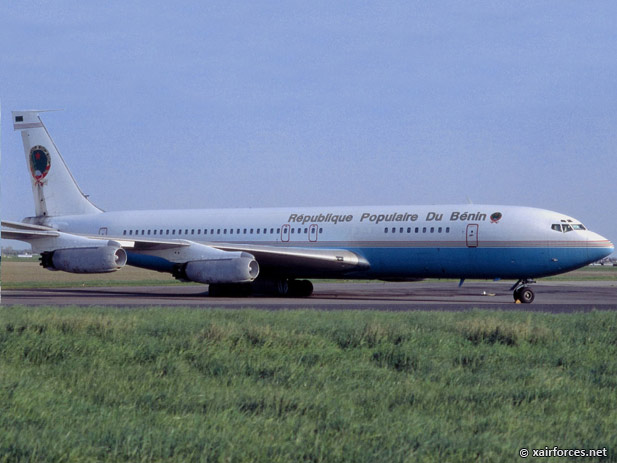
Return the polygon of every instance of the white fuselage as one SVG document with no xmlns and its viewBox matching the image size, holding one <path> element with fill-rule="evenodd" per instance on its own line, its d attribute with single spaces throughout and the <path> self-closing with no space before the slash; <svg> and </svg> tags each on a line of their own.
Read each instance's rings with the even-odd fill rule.
<svg viewBox="0 0 617 463">
<path fill-rule="evenodd" d="M 128 211 L 47 218 L 41 223 L 66 232 L 89 235 L 105 235 L 112 239 L 132 240 L 185 240 L 217 246 L 243 244 L 324 249 L 346 249 L 361 255 L 370 263 L 370 269 L 346 276 L 364 278 L 412 278 L 435 277 L 529 278 L 559 273 L 588 264 L 610 254 L 614 248 L 608 240 L 584 228 L 577 220 L 556 212 L 526 207 L 483 205 L 444 205 L 438 206 L 365 206 L 309 208 L 280 208 Z M 129 264 L 141 266 L 140 259 L 129 259 Z M 160 257 L 173 262 L 173 257 L 159 252 Z"/>
</svg>

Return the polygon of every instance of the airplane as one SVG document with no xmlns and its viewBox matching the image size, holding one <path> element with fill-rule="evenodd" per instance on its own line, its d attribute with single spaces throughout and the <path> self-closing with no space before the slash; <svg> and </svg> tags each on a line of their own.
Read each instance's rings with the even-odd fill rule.
<svg viewBox="0 0 617 463">
<path fill-rule="evenodd" d="M 115 271 L 126 265 L 170 273 L 179 280 L 209 284 L 209 296 L 239 296 L 256 292 L 282 296 L 309 297 L 313 291 L 312 279 L 377 279 L 387 281 L 414 281 L 431 278 L 481 279 L 516 279 L 512 289 L 515 302 L 531 303 L 535 296 L 530 286 L 536 278 L 568 272 L 604 258 L 614 252 L 614 245 L 607 239 L 589 230 L 578 220 L 560 213 L 537 208 L 501 205 L 482 205 L 310 207 L 247 208 L 237 209 L 104 211 L 94 205 L 80 189 L 40 117 L 41 111 L 12 111 L 14 130 L 21 133 L 35 204 L 35 215 L 20 222 L 2 221 L 2 237 L 30 243 L 33 253 L 40 253 L 43 268 L 76 273 L 102 273 Z"/>
</svg>

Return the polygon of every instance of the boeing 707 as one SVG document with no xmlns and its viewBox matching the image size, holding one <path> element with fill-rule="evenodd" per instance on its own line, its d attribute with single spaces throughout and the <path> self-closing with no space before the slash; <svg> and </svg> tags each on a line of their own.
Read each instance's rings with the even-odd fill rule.
<svg viewBox="0 0 617 463">
<path fill-rule="evenodd" d="M 498 205 L 376 206 L 291 208 L 206 209 L 202 210 L 104 211 L 95 206 L 82 192 L 41 120 L 40 111 L 14 111 L 12 115 L 15 130 L 21 133 L 35 203 L 35 215 L 20 222 L 2 221 L 2 237 L 30 243 L 33 252 L 41 254 L 41 265 L 47 269 L 78 273 L 102 273 L 115 271 L 127 265 L 169 273 L 181 280 L 209 284 L 209 295 L 235 295 L 266 291 L 283 296 L 310 296 L 313 291 L 312 279 L 377 279 L 389 281 L 410 281 L 428 278 L 485 279 L 511 279 L 517 281 L 512 287 L 514 300 L 531 303 L 535 297 L 530 285 L 536 278 L 568 272 L 604 258 L 614 252 L 614 245 L 607 239 L 587 229 L 579 220 L 560 213 L 536 208 Z"/>
</svg>

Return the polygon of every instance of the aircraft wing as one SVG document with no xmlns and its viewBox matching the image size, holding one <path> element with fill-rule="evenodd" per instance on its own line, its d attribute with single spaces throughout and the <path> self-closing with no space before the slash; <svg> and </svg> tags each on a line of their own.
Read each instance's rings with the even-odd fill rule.
<svg viewBox="0 0 617 463">
<path fill-rule="evenodd" d="M 247 252 L 255 256 L 263 273 L 284 275 L 290 277 L 316 277 L 329 274 L 341 274 L 354 271 L 367 270 L 370 266 L 369 262 L 363 257 L 351 251 L 343 249 L 319 249 L 304 247 L 280 246 L 271 246 L 250 244 L 228 243 L 213 243 L 210 245 L 220 250 L 231 251 L 240 251 Z"/>
<path fill-rule="evenodd" d="M 72 246 L 83 241 L 92 245 L 92 240 L 101 241 L 101 245 L 110 241 L 131 252 L 165 256 L 167 251 L 185 248 L 182 254 L 187 261 L 198 260 L 199 256 L 192 257 L 192 248 L 205 247 L 230 252 L 245 252 L 254 256 L 258 263 L 263 274 L 276 275 L 283 275 L 287 277 L 313 277 L 340 274 L 369 269 L 370 265 L 366 259 L 351 251 L 343 249 L 325 249 L 282 245 L 276 246 L 235 243 L 197 243 L 187 240 L 131 239 L 106 235 L 85 235 L 62 232 L 49 227 L 16 222 L 2 221 L 2 238 L 20 240 L 32 244 L 34 252 L 48 251 Z"/>
<path fill-rule="evenodd" d="M 12 239 L 31 243 L 48 239 L 69 237 L 82 238 L 90 240 L 98 240 L 105 242 L 112 240 L 117 243 L 123 248 L 136 251 L 152 251 L 169 249 L 189 246 L 192 242 L 185 240 L 138 240 L 119 238 L 103 235 L 84 235 L 72 233 L 61 232 L 55 229 L 49 227 L 18 222 L 2 221 L 1 237 L 5 239 Z M 50 241 L 52 247 L 56 245 L 60 240 Z"/>
<path fill-rule="evenodd" d="M 28 242 L 32 240 L 40 239 L 45 238 L 53 238 L 61 235 L 57 232 L 52 231 L 34 230 L 12 230 L 3 228 L 1 232 L 1 237 L 4 239 L 10 239 Z"/>
<path fill-rule="evenodd" d="M 29 240 L 53 237 L 59 237 L 59 232 L 51 228 L 42 226 L 26 224 L 18 222 L 2 221 L 1 223 L 2 227 L 1 236 L 5 239 L 11 239 L 29 242 Z"/>
</svg>

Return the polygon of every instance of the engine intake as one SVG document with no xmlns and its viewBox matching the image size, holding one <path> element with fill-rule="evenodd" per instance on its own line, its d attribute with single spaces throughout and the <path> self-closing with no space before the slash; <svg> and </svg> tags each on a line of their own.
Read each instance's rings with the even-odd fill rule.
<svg viewBox="0 0 617 463">
<path fill-rule="evenodd" d="M 46 252 L 42 254 L 41 261 L 42 266 L 51 270 L 60 270 L 72 273 L 106 273 L 115 271 L 123 267 L 127 261 L 127 255 L 125 250 L 121 247 L 109 246 L 102 246 L 91 248 L 75 248 L 61 249 L 51 252 Z"/>
</svg>

